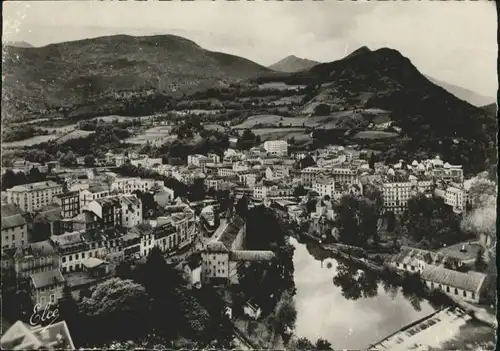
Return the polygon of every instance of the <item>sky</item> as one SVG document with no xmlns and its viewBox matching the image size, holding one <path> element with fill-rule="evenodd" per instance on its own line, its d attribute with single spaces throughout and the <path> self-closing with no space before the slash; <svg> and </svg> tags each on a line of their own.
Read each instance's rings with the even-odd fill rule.
<svg viewBox="0 0 500 351">
<path fill-rule="evenodd" d="M 267 66 L 289 55 L 325 62 L 334 61 L 362 46 L 367 46 L 373 50 L 383 47 L 388 47 L 398 50 L 412 61 L 421 72 L 439 80 L 466 88 L 485 96 L 496 97 L 497 85 L 497 19 L 494 1 L 389 1 L 385 2 L 351 1 L 210 1 L 198 0 L 188 2 L 126 1 L 8 1 L 3 3 L 3 41 L 25 41 L 35 46 L 43 46 L 51 43 L 117 34 L 141 35 L 174 34 L 190 39 L 206 49 L 238 55 Z"/>
</svg>

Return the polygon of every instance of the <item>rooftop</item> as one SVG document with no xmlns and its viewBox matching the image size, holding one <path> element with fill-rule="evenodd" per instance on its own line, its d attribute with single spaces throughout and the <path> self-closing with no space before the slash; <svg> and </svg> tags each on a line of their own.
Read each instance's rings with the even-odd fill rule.
<svg viewBox="0 0 500 351">
<path fill-rule="evenodd" d="M 272 260 L 276 257 L 275 256 L 274 252 L 270 251 L 257 251 L 251 250 L 253 251 L 243 250 L 239 250 L 235 251 L 231 251 L 230 256 L 230 260 L 235 261 L 268 261 Z"/>
<path fill-rule="evenodd" d="M 53 284 L 62 284 L 65 280 L 61 273 L 60 269 L 54 269 L 52 270 L 43 272 L 33 273 L 30 277 L 33 282 L 35 288 L 39 288 L 49 286 Z"/>
<path fill-rule="evenodd" d="M 55 182 L 51 181 L 46 181 L 42 182 L 38 182 L 15 186 L 9 189 L 6 190 L 9 191 L 18 192 L 35 191 L 39 191 L 55 187 L 62 187 L 62 186 Z"/>
<path fill-rule="evenodd" d="M 422 279 L 460 289 L 478 293 L 485 279 L 486 275 L 475 271 L 471 271 L 464 273 L 436 266 L 428 266 L 422 271 L 421 275 Z"/>
<path fill-rule="evenodd" d="M 232 245 L 238 234 L 240 230 L 243 227 L 244 223 L 242 219 L 238 217 L 237 217 L 233 219 L 233 221 L 228 224 L 218 240 L 222 243 L 229 249 Z"/>
</svg>

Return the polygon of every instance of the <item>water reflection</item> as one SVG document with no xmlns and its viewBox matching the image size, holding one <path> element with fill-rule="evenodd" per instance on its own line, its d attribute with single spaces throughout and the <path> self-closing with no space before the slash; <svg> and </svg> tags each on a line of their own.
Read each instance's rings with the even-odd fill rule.
<svg viewBox="0 0 500 351">
<path fill-rule="evenodd" d="M 378 274 L 361 270 L 350 262 L 332 258 L 330 253 L 323 250 L 314 243 L 303 244 L 292 238 L 291 243 L 295 246 L 294 261 L 295 272 L 294 276 L 297 293 L 295 298 L 298 315 L 296 326 L 297 335 L 306 337 L 311 340 L 315 340 L 321 337 L 330 341 L 335 349 L 365 349 L 371 344 L 383 338 L 404 326 L 433 312 L 434 308 L 426 301 L 416 297 L 412 294 L 411 289 L 402 289 L 381 278 Z"/>
</svg>

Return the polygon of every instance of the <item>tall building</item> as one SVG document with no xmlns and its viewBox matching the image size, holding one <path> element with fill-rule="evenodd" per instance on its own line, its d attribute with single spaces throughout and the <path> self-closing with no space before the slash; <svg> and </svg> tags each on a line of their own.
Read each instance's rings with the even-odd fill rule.
<svg viewBox="0 0 500 351">
<path fill-rule="evenodd" d="M 318 177 L 317 179 L 313 181 L 312 185 L 313 191 L 317 192 L 321 197 L 328 195 L 331 199 L 332 198 L 334 197 L 335 189 L 335 182 L 333 178 L 329 177 Z"/>
<path fill-rule="evenodd" d="M 264 142 L 264 148 L 268 154 L 278 156 L 284 156 L 288 154 L 288 142 L 284 140 L 272 140 Z"/>
<path fill-rule="evenodd" d="M 72 191 L 68 192 L 65 192 L 54 196 L 54 202 L 61 207 L 61 213 L 64 218 L 72 218 L 76 216 L 80 213 L 80 196 L 79 191 Z"/>
<path fill-rule="evenodd" d="M 13 204 L 9 204 L 1 206 L 1 235 L 2 249 L 20 247 L 28 243 L 28 225 L 25 217 L 25 212 L 23 211 L 17 206 Z"/>
<path fill-rule="evenodd" d="M 63 186 L 53 181 L 45 181 L 43 182 L 31 183 L 23 185 L 14 186 L 14 187 L 6 190 L 7 198 L 7 203 L 15 204 L 25 211 L 29 212 L 33 212 L 40 208 L 53 202 L 53 198 L 54 196 L 63 192 Z"/>
</svg>

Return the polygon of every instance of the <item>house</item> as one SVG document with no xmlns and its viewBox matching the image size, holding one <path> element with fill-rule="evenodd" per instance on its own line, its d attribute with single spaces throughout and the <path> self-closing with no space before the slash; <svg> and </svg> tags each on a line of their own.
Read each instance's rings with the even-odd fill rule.
<svg viewBox="0 0 500 351">
<path fill-rule="evenodd" d="M 156 185 L 159 186 L 164 186 L 163 181 L 156 180 L 152 179 L 130 178 L 117 178 L 111 185 L 111 191 L 115 190 L 121 193 L 127 194 L 131 194 L 138 190 L 142 192 L 147 192 Z"/>
<path fill-rule="evenodd" d="M 16 248 L 12 254 L 14 270 L 17 277 L 21 279 L 26 278 L 35 273 L 44 272 L 59 268 L 59 256 L 55 248 L 49 240 L 31 243 L 24 246 Z"/>
<path fill-rule="evenodd" d="M 93 201 L 97 199 L 104 198 L 110 196 L 110 190 L 108 186 L 103 184 L 97 183 L 89 185 L 88 189 L 84 189 L 80 191 L 80 209 L 83 210 Z"/>
<path fill-rule="evenodd" d="M 402 246 L 399 253 L 388 260 L 388 265 L 395 269 L 415 273 L 422 270 L 424 266 L 429 265 L 445 267 L 455 269 L 459 269 L 464 264 L 460 259 L 431 251 L 406 246 Z"/>
<path fill-rule="evenodd" d="M 202 260 L 201 255 L 198 253 L 192 255 L 188 257 L 187 261 L 184 265 L 184 270 L 183 268 L 185 274 L 188 278 L 188 283 L 197 288 L 201 287 L 201 280 Z"/>
<path fill-rule="evenodd" d="M 159 187 L 155 189 L 153 189 L 153 196 L 154 200 L 158 205 L 161 209 L 162 208 L 169 204 L 173 201 L 175 197 L 174 190 L 171 189 L 166 187 Z"/>
<path fill-rule="evenodd" d="M 290 171 L 289 167 L 288 167 L 284 165 L 272 165 L 268 167 L 267 166 L 265 173 L 265 175 L 266 179 L 270 180 L 274 180 L 283 179 L 289 177 Z"/>
<path fill-rule="evenodd" d="M 441 267 L 433 266 L 426 266 L 419 275 L 429 289 L 436 289 L 441 291 L 450 296 L 474 303 L 479 303 L 481 300 L 481 295 L 486 276 L 485 274 L 473 271 L 465 273 Z"/>
<path fill-rule="evenodd" d="M 61 207 L 55 203 L 48 205 L 41 208 L 34 214 L 33 221 L 33 238 L 39 240 L 46 239 L 52 235 L 57 235 L 62 233 L 61 226 L 61 222 L 63 218 L 61 213 L 62 211 Z"/>
<path fill-rule="evenodd" d="M 238 284 L 237 267 L 241 264 L 251 261 L 269 261 L 275 258 L 273 251 L 258 251 L 244 250 L 244 244 L 246 232 L 246 224 L 240 217 L 235 217 L 227 221 L 222 221 L 219 227 L 212 237 L 212 239 L 201 252 L 202 264 L 201 275 L 202 279 L 205 283 L 224 284 L 229 283 L 234 284 Z"/>
<path fill-rule="evenodd" d="M 53 196 L 54 196 L 63 192 L 63 186 L 52 181 L 46 181 L 42 182 L 38 182 L 15 186 L 6 190 L 7 198 L 7 203 L 11 204 L 15 204 L 23 210 L 27 212 L 33 212 L 40 208 L 53 202 Z"/>
<path fill-rule="evenodd" d="M 333 178 L 329 177 L 317 177 L 312 183 L 312 187 L 313 191 L 316 191 L 321 197 L 328 196 L 331 198 L 335 197 L 334 196 L 335 190 L 335 182 Z"/>
<path fill-rule="evenodd" d="M 123 221 L 122 204 L 119 197 L 115 196 L 113 197 L 101 198 L 94 200 L 87 205 L 86 208 L 97 216 L 101 224 L 101 228 L 114 228 L 118 226 L 122 226 Z"/>
<path fill-rule="evenodd" d="M 60 268 L 63 273 L 78 271 L 83 270 L 83 263 L 89 258 L 107 258 L 111 255 L 122 252 L 122 245 L 121 236 L 113 230 L 104 231 L 100 230 L 90 230 L 63 234 L 56 236 L 52 236 L 50 240 L 52 244 L 57 250 L 60 260 Z"/>
<path fill-rule="evenodd" d="M 121 237 L 121 245 L 123 249 L 124 257 L 126 259 L 136 259 L 140 258 L 141 244 L 141 236 L 137 233 L 129 232 Z"/>
<path fill-rule="evenodd" d="M 162 253 L 170 253 L 178 249 L 179 243 L 178 234 L 176 228 L 172 225 L 171 220 L 158 226 L 154 228 L 154 246 L 158 247 Z"/>
<path fill-rule="evenodd" d="M 89 257 L 82 261 L 82 263 L 83 271 L 88 273 L 90 277 L 102 277 L 107 276 L 110 272 L 109 263 L 98 258 L 94 257 Z"/>
<path fill-rule="evenodd" d="M 13 204 L 1 205 L 1 235 L 2 249 L 8 248 L 21 247 L 28 243 L 28 224 L 25 217 L 26 213 L 16 205 Z"/>
<path fill-rule="evenodd" d="M 322 168 L 316 167 L 308 167 L 301 170 L 301 181 L 303 186 L 311 186 L 313 182 L 314 181 L 315 181 L 317 177 L 323 170 Z"/>
<path fill-rule="evenodd" d="M 53 269 L 53 270 L 36 273 L 33 273 L 30 277 L 30 281 L 31 295 L 33 303 L 45 307 L 49 303 L 55 305 L 62 296 L 65 279 L 62 275 L 60 269 Z"/>
<path fill-rule="evenodd" d="M 67 191 L 69 192 L 64 192 L 60 194 L 55 195 L 53 199 L 54 203 L 59 205 L 61 208 L 61 213 L 63 218 L 72 218 L 76 216 L 80 213 L 80 196 L 79 191 Z"/>
<path fill-rule="evenodd" d="M 288 142 L 285 140 L 268 140 L 270 141 L 265 141 L 263 146 L 267 153 L 271 155 L 278 156 L 286 156 L 288 152 Z"/>
<path fill-rule="evenodd" d="M 141 200 L 135 195 L 119 195 L 118 198 L 120 202 L 121 206 L 121 226 L 126 228 L 130 228 L 134 227 L 139 224 L 143 222 L 142 205 Z"/>
<path fill-rule="evenodd" d="M 3 334 L 0 341 L 1 349 L 6 350 L 75 350 L 75 348 L 69 330 L 65 321 L 61 321 L 47 326 L 32 326 L 21 321 L 17 321 L 7 330 Z"/>
</svg>

